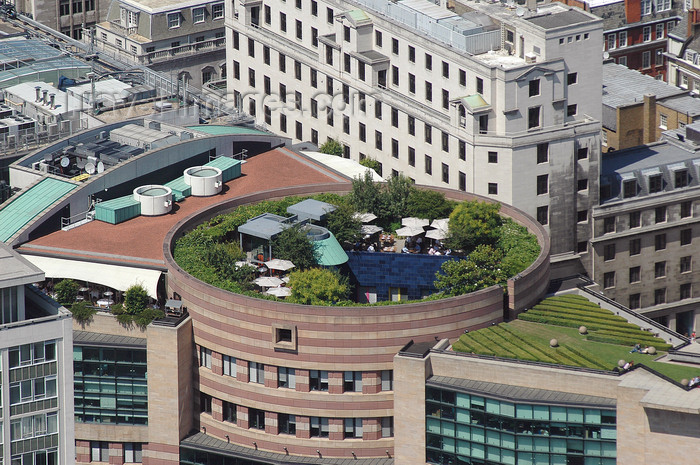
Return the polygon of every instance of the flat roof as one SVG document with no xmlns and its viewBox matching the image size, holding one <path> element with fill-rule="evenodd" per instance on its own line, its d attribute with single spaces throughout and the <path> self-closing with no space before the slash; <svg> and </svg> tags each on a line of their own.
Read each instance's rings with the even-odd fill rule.
<svg viewBox="0 0 700 465">
<path fill-rule="evenodd" d="M 4 90 L 8 93 L 14 95 L 24 101 L 29 105 L 39 107 L 42 111 L 57 115 L 72 111 L 79 111 L 85 109 L 82 100 L 57 89 L 52 85 L 45 82 L 37 81 L 30 81 L 10 86 Z M 54 107 L 35 102 L 36 98 L 36 87 L 40 87 L 43 95 L 44 90 L 48 91 L 48 94 L 55 94 L 55 103 Z"/>
<path fill-rule="evenodd" d="M 308 199 L 290 206 L 286 209 L 288 213 L 298 216 L 300 220 L 309 219 L 317 221 L 321 221 L 327 214 L 336 210 L 336 206 L 331 204 L 313 199 Z"/>
<path fill-rule="evenodd" d="M 78 186 L 75 184 L 49 177 L 42 180 L 25 191 L 21 192 L 10 199 L 0 211 L 0 241 L 6 242 L 34 218 L 41 214 L 50 206 L 66 194 Z"/>
<path fill-rule="evenodd" d="M 602 99 L 603 105 L 614 108 L 618 108 L 623 106 L 643 103 L 644 94 L 652 94 L 656 96 L 657 101 L 672 96 L 687 94 L 687 91 L 671 85 L 663 81 L 656 80 L 652 77 L 630 69 L 625 66 L 613 63 L 603 63 L 603 92 Z"/>
<path fill-rule="evenodd" d="M 252 128 L 237 126 L 213 125 L 195 125 L 193 126 L 187 126 L 187 129 L 194 130 L 211 135 L 248 135 L 246 134 L 255 135 L 269 135 L 269 133 Z"/>
<path fill-rule="evenodd" d="M 95 332 L 73 330 L 73 345 L 103 347 L 128 348 L 146 348 L 148 339 L 133 337 L 107 334 Z"/>
<path fill-rule="evenodd" d="M 43 281 L 44 277 L 44 272 L 27 260 L 4 243 L 0 243 L 0 289 Z"/>
<path fill-rule="evenodd" d="M 272 239 L 286 229 L 290 224 L 286 222 L 287 218 L 277 215 L 269 213 L 266 213 L 249 220 L 244 224 L 238 227 L 239 234 L 240 233 L 267 240 Z"/>
<path fill-rule="evenodd" d="M 661 142 L 653 144 L 626 149 L 621 151 L 609 152 L 602 157 L 600 171 L 602 176 L 613 174 L 645 170 L 665 165 L 682 162 L 698 157 L 694 152 L 684 149 L 680 146 L 666 142 Z"/>
<path fill-rule="evenodd" d="M 221 194 L 209 197 L 189 197 L 177 205 L 170 214 L 154 217 L 140 216 L 116 225 L 98 221 L 93 221 L 68 231 L 57 231 L 35 239 L 21 246 L 19 250 L 55 257 L 102 261 L 118 264 L 164 266 L 163 243 L 168 232 L 176 223 L 191 214 L 218 203 L 256 192 L 294 186 L 332 183 L 336 182 L 349 183 L 320 165 L 312 162 L 286 149 L 276 149 L 250 158 L 242 166 L 242 176 L 226 183 Z"/>
<path fill-rule="evenodd" d="M 513 402 L 524 402 L 538 404 L 569 406 L 592 407 L 615 409 L 617 402 L 616 398 L 611 398 L 579 394 L 551 390 L 530 388 L 512 385 L 441 376 L 431 376 L 426 382 L 426 386 L 441 388 L 449 388 L 466 393 L 485 396 Z"/>
<path fill-rule="evenodd" d="M 571 9 L 563 11 L 549 10 L 544 14 L 524 19 L 544 29 L 553 29 L 591 21 L 591 18 L 585 13 L 576 9 Z"/>
</svg>

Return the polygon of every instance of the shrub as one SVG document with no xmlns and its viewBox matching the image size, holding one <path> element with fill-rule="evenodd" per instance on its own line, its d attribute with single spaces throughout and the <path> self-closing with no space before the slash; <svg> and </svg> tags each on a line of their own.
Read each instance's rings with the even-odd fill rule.
<svg viewBox="0 0 700 465">
<path fill-rule="evenodd" d="M 407 216 L 429 219 L 431 221 L 435 219 L 448 217 L 454 208 L 456 202 L 448 201 L 443 193 L 430 190 L 414 189 L 409 196 L 407 204 Z"/>
<path fill-rule="evenodd" d="M 473 250 L 479 245 L 490 245 L 495 246 L 499 236 L 499 231 L 503 220 L 499 213 L 500 204 L 475 201 L 466 201 L 457 205 L 450 215 L 448 244 L 454 249 L 469 251 Z"/>
<path fill-rule="evenodd" d="M 292 294 L 288 299 L 290 302 L 309 305 L 328 305 L 338 301 L 346 300 L 349 294 L 349 285 L 347 279 L 337 272 L 322 268 L 312 268 L 304 271 L 295 271 L 290 274 L 289 286 L 292 290 Z"/>
<path fill-rule="evenodd" d="M 147 308 L 149 301 L 149 297 L 147 292 L 143 286 L 136 284 L 128 288 L 126 292 L 124 304 L 125 312 L 132 315 L 140 314 L 143 310 Z"/>
<path fill-rule="evenodd" d="M 91 307 L 85 302 L 77 302 L 72 305 L 71 310 L 72 315 L 74 320 L 83 325 L 90 322 L 97 311 L 96 309 Z"/>
<path fill-rule="evenodd" d="M 376 159 L 370 157 L 366 157 L 358 162 L 363 166 L 369 168 L 375 171 L 378 175 L 382 176 L 382 168 L 381 163 L 376 160 Z"/>
<path fill-rule="evenodd" d="M 275 257 L 281 259 L 289 260 L 293 262 L 297 269 L 304 270 L 316 265 L 317 259 L 313 242 L 307 237 L 306 233 L 301 225 L 295 225 L 285 229 L 274 238 L 271 242 L 272 250 Z"/>
<path fill-rule="evenodd" d="M 321 153 L 334 155 L 338 156 L 342 156 L 343 152 L 343 148 L 339 141 L 334 139 L 330 139 L 320 146 L 319 150 Z"/>
<path fill-rule="evenodd" d="M 69 305 L 75 302 L 79 288 L 79 284 L 73 280 L 69 279 L 64 279 L 55 285 L 54 289 L 56 296 L 56 301 L 62 305 Z"/>
</svg>

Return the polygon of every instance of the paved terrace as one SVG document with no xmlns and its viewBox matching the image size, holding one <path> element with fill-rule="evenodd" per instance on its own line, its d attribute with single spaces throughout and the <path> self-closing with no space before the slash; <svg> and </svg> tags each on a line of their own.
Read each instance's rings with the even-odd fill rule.
<svg viewBox="0 0 700 465">
<path fill-rule="evenodd" d="M 168 231 L 178 222 L 191 214 L 216 203 L 245 195 L 267 190 L 294 186 L 333 183 L 349 183 L 347 179 L 282 147 L 250 158 L 242 167 L 242 176 L 227 183 L 222 194 L 209 197 L 190 197 L 175 204 L 172 213 L 156 217 L 139 216 L 120 224 L 114 225 L 99 221 L 94 221 L 68 231 L 57 231 L 23 244 L 19 249 L 21 253 L 36 254 L 64 258 L 89 259 L 140 266 L 165 266 L 163 255 L 163 242 Z"/>
</svg>

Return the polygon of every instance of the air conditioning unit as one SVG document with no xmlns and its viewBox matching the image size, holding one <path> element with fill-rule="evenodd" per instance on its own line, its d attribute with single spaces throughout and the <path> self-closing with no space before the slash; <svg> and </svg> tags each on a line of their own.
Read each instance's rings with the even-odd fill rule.
<svg viewBox="0 0 700 465">
<path fill-rule="evenodd" d="M 529 53 L 525 54 L 525 59 L 526 63 L 535 63 L 537 58 L 537 55 L 533 53 Z"/>
</svg>

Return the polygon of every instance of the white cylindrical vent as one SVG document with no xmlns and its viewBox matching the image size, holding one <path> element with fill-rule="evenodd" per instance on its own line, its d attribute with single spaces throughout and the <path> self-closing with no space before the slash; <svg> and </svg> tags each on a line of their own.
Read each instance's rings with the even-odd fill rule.
<svg viewBox="0 0 700 465">
<path fill-rule="evenodd" d="M 222 172 L 219 168 L 206 166 L 196 166 L 184 170 L 184 177 L 185 183 L 191 186 L 191 194 L 194 196 L 211 196 L 220 193 L 223 187 L 222 176 Z"/>
<path fill-rule="evenodd" d="M 172 191 L 169 187 L 161 185 L 147 185 L 136 188 L 133 192 L 133 198 L 141 203 L 141 214 L 145 216 L 156 216 L 165 214 L 170 212 L 172 208 Z"/>
</svg>

